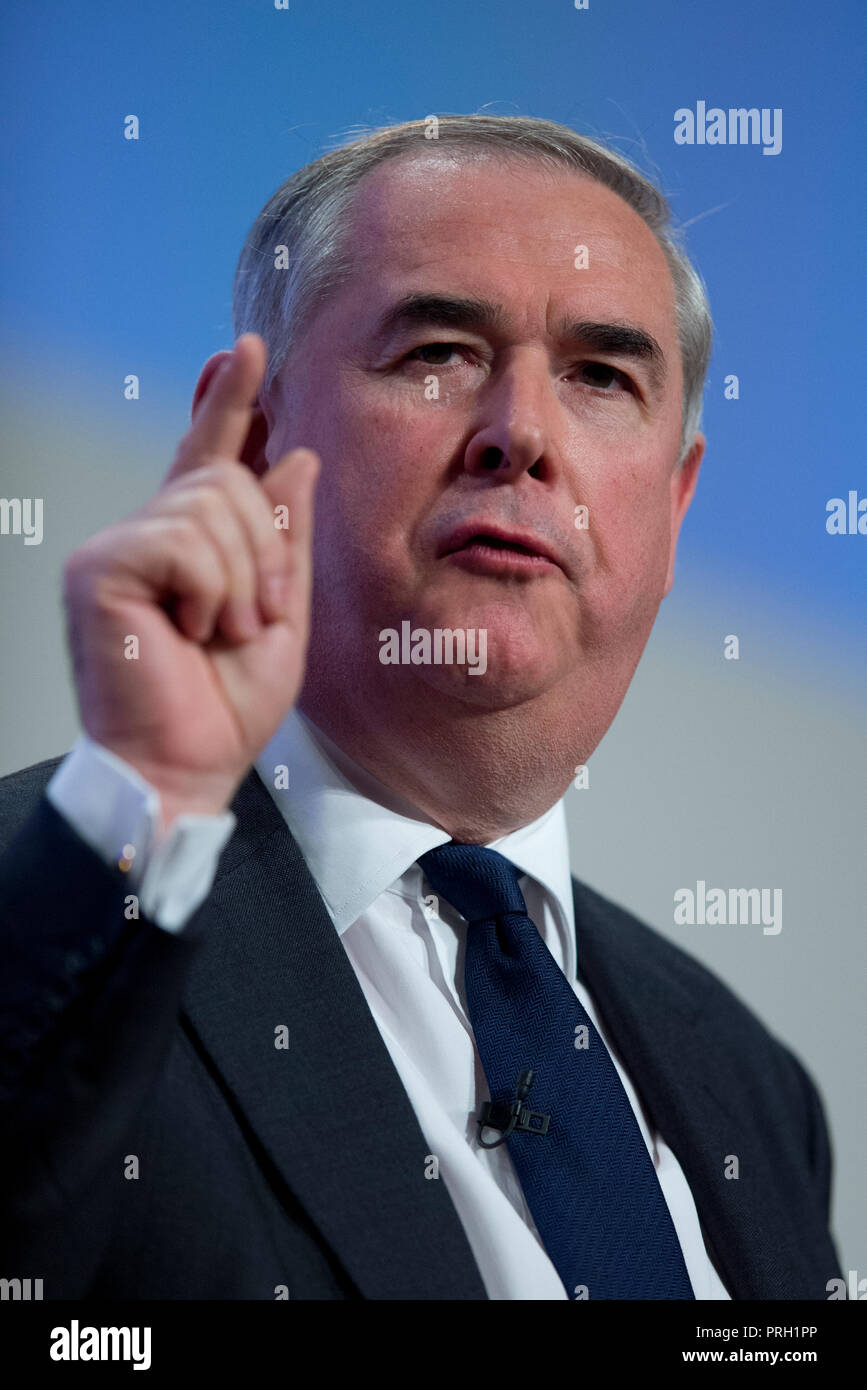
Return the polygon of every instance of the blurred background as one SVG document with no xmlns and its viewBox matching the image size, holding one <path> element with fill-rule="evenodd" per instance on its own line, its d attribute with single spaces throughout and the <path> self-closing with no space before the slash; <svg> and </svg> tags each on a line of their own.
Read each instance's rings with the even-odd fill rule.
<svg viewBox="0 0 867 1390">
<path fill-rule="evenodd" d="M 867 492 L 864 431 L 863 198 L 865 12 L 860 0 L 731 0 L 724 6 L 687 5 L 681 0 L 538 0 L 444 0 L 414 7 L 395 0 L 291 0 L 279 11 L 270 0 L 152 0 L 147 7 L 46 2 L 4 13 L 3 176 L 0 496 L 44 498 L 43 544 L 0 535 L 0 638 L 4 660 L 0 774 L 67 751 L 79 732 L 59 603 L 59 570 L 71 549 L 152 496 L 188 423 L 192 391 L 205 358 L 231 343 L 231 281 L 240 246 L 261 205 L 288 175 L 356 129 L 438 114 L 481 112 L 544 116 L 611 143 L 662 184 L 708 288 L 717 333 L 703 416 L 709 449 L 680 544 L 678 576 L 620 714 L 590 764 L 590 788 L 567 793 L 575 874 L 654 925 L 717 972 L 805 1062 L 824 1094 L 836 1154 L 834 1228 L 843 1267 L 867 1278 L 863 1016 L 867 960 L 864 875 L 867 536 L 826 533 L 827 500 Z M 674 926 L 673 894 L 703 879 L 710 886 L 782 888 L 782 932 L 770 936 L 758 926 Z M 782 148 L 674 144 L 675 109 L 717 106 L 783 108 Z M 141 399 L 124 400 L 126 374 L 140 376 Z M 123 139 L 124 118 L 139 116 L 140 140 Z M 723 659 L 727 636 L 739 637 L 740 660 Z M 724 379 L 737 374 L 740 398 L 725 400 Z"/>
</svg>

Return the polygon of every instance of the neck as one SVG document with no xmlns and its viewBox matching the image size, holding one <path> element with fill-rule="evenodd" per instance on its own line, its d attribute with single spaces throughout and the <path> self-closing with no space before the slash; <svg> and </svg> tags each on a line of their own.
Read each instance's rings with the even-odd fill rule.
<svg viewBox="0 0 867 1390">
<path fill-rule="evenodd" d="M 574 724 L 553 711 L 549 697 L 540 697 L 508 709 L 485 710 L 430 691 L 430 698 L 399 702 L 396 706 L 344 697 L 349 683 L 338 692 L 315 690 L 308 680 L 299 703 L 300 711 L 349 757 L 460 843 L 486 844 L 536 820 L 563 796 L 581 760 Z"/>
</svg>

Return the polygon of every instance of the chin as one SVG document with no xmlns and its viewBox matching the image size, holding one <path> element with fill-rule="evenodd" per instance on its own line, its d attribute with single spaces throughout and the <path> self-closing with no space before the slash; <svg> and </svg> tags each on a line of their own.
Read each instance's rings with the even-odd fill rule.
<svg viewBox="0 0 867 1390">
<path fill-rule="evenodd" d="M 484 708 L 507 707 L 536 697 L 557 682 L 576 661 L 580 620 L 572 608 L 550 592 L 544 596 L 517 591 L 492 593 L 489 587 L 474 580 L 472 585 L 435 585 L 402 610 L 393 608 L 390 618 L 378 631 L 389 633 L 386 670 L 396 661 L 422 698 L 425 687 Z"/>
<path fill-rule="evenodd" d="M 511 709 L 529 702 L 545 694 L 546 690 L 555 684 L 555 677 L 541 683 L 537 675 L 534 679 L 527 673 L 508 672 L 502 674 L 489 669 L 485 677 L 470 677 L 455 670 L 450 677 L 432 668 L 419 669 L 419 678 L 438 693 L 460 701 L 477 709 L 491 711 Z"/>
<path fill-rule="evenodd" d="M 416 677 L 428 687 L 480 708 L 505 709 L 541 696 L 562 678 L 566 665 L 562 650 L 552 637 L 546 642 L 534 631 L 519 631 L 515 625 L 505 628 L 498 626 L 484 627 L 480 622 L 475 638 L 467 649 L 468 661 L 464 664 L 421 664 L 412 668 Z M 479 627 L 486 634 L 481 637 Z"/>
</svg>

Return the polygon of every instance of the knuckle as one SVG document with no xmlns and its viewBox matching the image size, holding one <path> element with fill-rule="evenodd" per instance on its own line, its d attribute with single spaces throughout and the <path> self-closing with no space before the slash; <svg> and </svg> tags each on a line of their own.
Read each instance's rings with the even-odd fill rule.
<svg viewBox="0 0 867 1390">
<path fill-rule="evenodd" d="M 215 455 L 208 455 L 203 458 L 200 468 L 196 470 L 197 475 L 204 482 L 209 482 L 219 487 L 230 488 L 236 484 L 238 474 L 243 471 L 242 465 L 230 459 Z"/>
<path fill-rule="evenodd" d="M 225 573 L 213 553 L 204 548 L 194 552 L 186 550 L 180 558 L 182 572 L 187 574 L 191 589 L 198 595 L 211 602 L 222 600 L 227 588 Z"/>
<path fill-rule="evenodd" d="M 215 483 L 209 480 L 203 480 L 200 486 L 190 493 L 187 504 L 191 515 L 200 517 L 204 520 L 214 525 L 225 514 L 227 506 L 226 492 Z"/>
<path fill-rule="evenodd" d="M 214 550 L 213 543 L 206 529 L 196 515 L 187 512 L 165 517 L 162 541 L 172 555 L 176 563 L 201 565 L 205 562 L 213 564 Z"/>
<path fill-rule="evenodd" d="M 86 580 L 99 570 L 111 564 L 124 550 L 129 529 L 126 524 L 120 523 L 95 533 L 79 546 L 67 557 L 62 570 L 64 584 L 72 587 Z"/>
<path fill-rule="evenodd" d="M 163 531 L 169 543 L 176 546 L 187 544 L 201 543 L 204 539 L 204 534 L 198 518 L 193 511 L 185 510 L 181 512 L 170 513 L 161 518 Z"/>
</svg>

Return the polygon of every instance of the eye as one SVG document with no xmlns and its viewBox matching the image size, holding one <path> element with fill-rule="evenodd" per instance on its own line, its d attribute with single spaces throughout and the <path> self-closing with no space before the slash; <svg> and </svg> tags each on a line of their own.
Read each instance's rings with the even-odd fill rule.
<svg viewBox="0 0 867 1390">
<path fill-rule="evenodd" d="M 624 372 L 606 363 L 600 362 L 586 362 L 579 365 L 579 376 L 584 378 L 586 384 L 600 391 L 604 394 L 616 394 L 610 387 L 618 385 L 627 391 L 632 389 L 632 383 L 630 377 Z"/>
<path fill-rule="evenodd" d="M 406 360 L 417 360 L 431 366 L 446 366 L 448 359 L 455 352 L 462 350 L 467 351 L 465 345 L 455 342 L 434 342 L 419 346 L 409 353 Z"/>
</svg>

